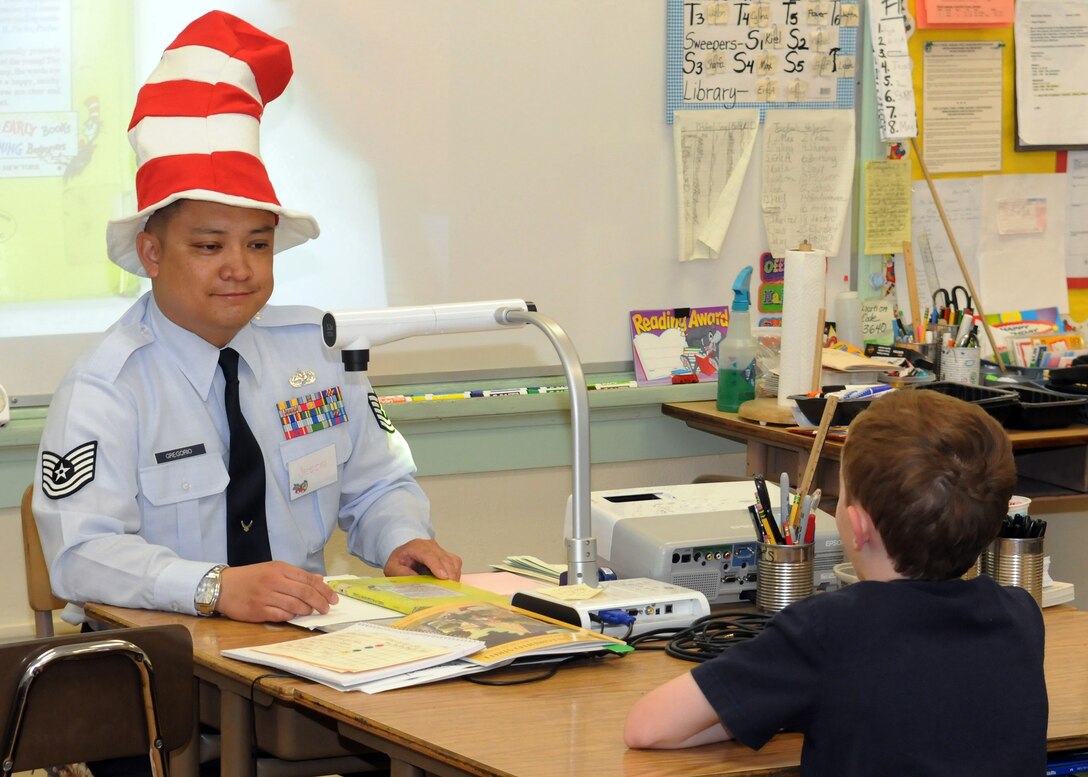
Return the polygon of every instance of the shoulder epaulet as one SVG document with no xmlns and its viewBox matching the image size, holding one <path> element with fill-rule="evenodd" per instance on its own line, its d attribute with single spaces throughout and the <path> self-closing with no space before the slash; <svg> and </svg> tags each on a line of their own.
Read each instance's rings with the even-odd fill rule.
<svg viewBox="0 0 1088 777">
<path fill-rule="evenodd" d="M 120 373 L 127 360 L 141 348 L 154 342 L 154 336 L 146 326 L 138 322 L 127 322 L 121 321 L 104 334 L 101 340 L 76 362 L 76 366 L 86 374 L 91 374 L 102 380 L 112 382 Z"/>
<path fill-rule="evenodd" d="M 323 314 L 321 310 L 308 306 L 295 305 L 291 306 L 275 306 L 269 305 L 262 309 L 258 315 L 252 320 L 253 325 L 263 327 L 275 327 L 301 325 L 320 325 Z"/>
</svg>

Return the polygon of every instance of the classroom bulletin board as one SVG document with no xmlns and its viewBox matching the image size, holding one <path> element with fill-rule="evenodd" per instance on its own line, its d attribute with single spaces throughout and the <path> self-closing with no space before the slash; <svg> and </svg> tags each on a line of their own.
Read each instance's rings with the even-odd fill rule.
<svg viewBox="0 0 1088 777">
<path fill-rule="evenodd" d="M 908 0 L 908 47 L 913 65 L 912 80 L 918 115 L 919 136 L 916 140 L 924 155 L 926 122 L 924 107 L 926 97 L 925 60 L 927 49 L 934 44 L 948 44 L 958 42 L 993 42 L 1001 52 L 1001 157 L 1000 170 L 946 173 L 930 170 L 930 177 L 934 180 L 977 177 L 996 174 L 1005 175 L 1047 174 L 1066 172 L 1066 152 L 1050 150 L 1018 150 L 1016 146 L 1016 109 L 1014 26 L 942 28 L 918 27 L 918 0 Z M 1075 321 L 1088 320 L 1088 279 L 1070 277 L 1068 281 L 1068 305 L 1060 306 Z M 891 158 L 904 154 L 910 161 L 911 179 L 916 182 L 924 181 L 923 171 L 916 154 L 911 150 L 909 141 L 899 146 L 881 143 L 879 147 Z M 869 269 L 875 270 L 879 262 L 875 257 L 866 257 Z M 863 67 L 861 72 L 863 79 L 871 77 L 868 69 Z M 871 84 L 864 84 L 862 89 L 871 88 Z"/>
</svg>

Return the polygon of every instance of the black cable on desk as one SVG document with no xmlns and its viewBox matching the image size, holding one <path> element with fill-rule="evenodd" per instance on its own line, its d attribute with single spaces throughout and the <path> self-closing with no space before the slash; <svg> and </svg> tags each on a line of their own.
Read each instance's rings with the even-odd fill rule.
<svg viewBox="0 0 1088 777">
<path fill-rule="evenodd" d="M 487 672 L 483 675 L 468 675 L 461 678 L 465 681 L 488 686 L 509 686 L 525 684 L 541 681 L 551 678 L 562 668 L 577 661 L 594 662 L 610 657 L 622 657 L 624 654 L 606 650 L 598 653 L 580 653 L 554 658 L 542 657 L 547 665 L 529 676 L 509 679 L 493 679 L 489 677 L 495 673 L 524 671 L 535 666 L 532 662 L 524 660 L 503 666 Z"/>
<path fill-rule="evenodd" d="M 674 628 L 651 630 L 627 640 L 628 644 L 639 649 L 651 649 L 664 650 L 668 655 L 684 660 L 695 662 L 703 662 L 742 642 L 757 636 L 771 619 L 771 615 L 747 612 L 713 614 L 699 618 L 689 628 L 679 629 Z M 655 646 L 654 643 L 666 643 L 662 646 Z"/>
</svg>

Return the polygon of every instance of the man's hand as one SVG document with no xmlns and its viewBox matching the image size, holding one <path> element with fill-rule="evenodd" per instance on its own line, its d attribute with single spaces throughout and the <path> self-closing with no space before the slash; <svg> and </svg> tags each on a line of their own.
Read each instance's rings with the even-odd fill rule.
<svg viewBox="0 0 1088 777">
<path fill-rule="evenodd" d="M 235 620 L 250 622 L 277 622 L 289 620 L 299 615 L 308 615 L 316 611 L 323 614 L 328 612 L 330 604 L 338 602 L 338 596 L 324 581 L 322 576 L 280 561 L 267 562 L 223 569 L 221 579 L 221 591 L 216 610 L 220 613 Z"/>
<path fill-rule="evenodd" d="M 385 576 L 396 576 L 430 574 L 437 578 L 456 581 L 460 579 L 462 563 L 461 558 L 445 550 L 433 540 L 416 539 L 408 542 L 394 550 L 388 559 L 383 570 Z"/>
</svg>

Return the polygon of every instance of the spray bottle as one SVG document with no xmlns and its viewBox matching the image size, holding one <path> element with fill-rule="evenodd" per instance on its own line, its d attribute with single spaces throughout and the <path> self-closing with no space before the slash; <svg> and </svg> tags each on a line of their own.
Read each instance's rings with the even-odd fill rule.
<svg viewBox="0 0 1088 777">
<path fill-rule="evenodd" d="M 729 323 L 726 337 L 719 348 L 717 410 L 736 413 L 742 403 L 755 398 L 755 362 L 757 343 L 751 332 L 749 313 L 750 300 L 749 287 L 753 268 L 747 265 L 737 276 L 732 287 L 733 303 L 730 309 Z"/>
</svg>

